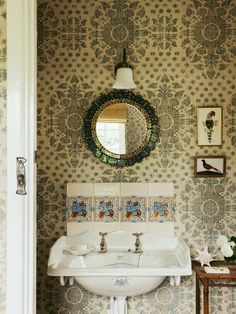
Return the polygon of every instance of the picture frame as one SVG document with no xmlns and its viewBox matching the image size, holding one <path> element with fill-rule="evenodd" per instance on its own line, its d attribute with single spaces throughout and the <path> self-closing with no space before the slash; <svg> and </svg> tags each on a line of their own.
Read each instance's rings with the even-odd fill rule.
<svg viewBox="0 0 236 314">
<path fill-rule="evenodd" d="M 197 144 L 200 146 L 221 146 L 222 144 L 222 107 L 214 106 L 210 107 L 198 107 L 197 110 Z"/>
<path fill-rule="evenodd" d="M 224 177 L 226 174 L 226 158 L 223 156 L 198 156 L 194 157 L 194 177 L 211 178 Z"/>
</svg>

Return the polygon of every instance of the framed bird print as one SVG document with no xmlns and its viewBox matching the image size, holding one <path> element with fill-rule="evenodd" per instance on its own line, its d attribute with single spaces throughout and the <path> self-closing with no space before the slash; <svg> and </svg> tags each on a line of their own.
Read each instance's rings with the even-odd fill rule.
<svg viewBox="0 0 236 314">
<path fill-rule="evenodd" d="M 197 110 L 197 141 L 199 146 L 221 146 L 222 144 L 222 107 L 198 107 Z"/>
<path fill-rule="evenodd" d="M 194 158 L 194 176 L 197 177 L 205 177 L 203 178 L 209 177 L 207 178 L 224 177 L 226 174 L 226 160 L 224 156 L 216 156 L 218 157 L 212 156 L 198 156 Z"/>
</svg>

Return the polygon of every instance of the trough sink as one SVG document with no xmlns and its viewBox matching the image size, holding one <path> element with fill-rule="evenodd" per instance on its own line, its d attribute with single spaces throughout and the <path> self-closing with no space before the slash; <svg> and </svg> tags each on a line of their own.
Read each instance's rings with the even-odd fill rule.
<svg viewBox="0 0 236 314">
<path fill-rule="evenodd" d="M 165 277 L 169 276 L 171 285 L 180 285 L 180 276 L 187 276 L 192 274 L 191 261 L 189 248 L 183 240 L 173 236 L 164 236 L 151 232 L 145 232 L 140 238 L 142 251 L 134 254 L 135 240 L 131 232 L 123 231 L 116 231 L 109 233 L 106 237 L 107 253 L 99 253 L 101 238 L 98 233 L 88 232 L 79 234 L 75 236 L 63 236 L 59 238 L 51 248 L 48 263 L 48 275 L 60 277 L 61 284 L 65 284 L 67 277 L 72 285 L 74 280 L 86 289 L 98 295 L 117 297 L 121 297 L 134 296 L 149 292 L 154 289 L 163 281 Z"/>
</svg>

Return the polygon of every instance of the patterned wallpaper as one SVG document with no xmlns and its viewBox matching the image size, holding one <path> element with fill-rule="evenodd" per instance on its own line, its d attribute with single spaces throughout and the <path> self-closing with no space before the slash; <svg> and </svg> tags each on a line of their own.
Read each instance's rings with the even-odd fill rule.
<svg viewBox="0 0 236 314">
<path fill-rule="evenodd" d="M 232 235 L 236 228 L 236 118 L 236 38 L 235 34 L 236 16 L 236 0 L 149 0 L 145 1 L 135 0 L 126 1 L 122 0 L 93 1 L 77 0 L 38 0 L 38 183 L 38 314 L 50 313 L 91 314 L 106 313 L 106 298 L 93 295 L 77 285 L 60 287 L 59 280 L 46 276 L 47 261 L 49 249 L 55 239 L 66 232 L 66 182 L 174 182 L 176 195 L 176 233 L 187 241 L 194 257 L 197 248 L 202 249 L 207 244 L 211 251 L 216 251 L 215 242 L 220 233 Z M 138 87 L 136 91 L 149 100 L 159 117 L 161 130 L 160 141 L 151 155 L 139 164 L 120 169 L 113 168 L 98 161 L 88 150 L 82 134 L 83 118 L 92 101 L 101 94 L 110 91 L 114 80 L 114 66 L 119 60 L 124 46 L 128 49 L 128 61 L 133 65 L 135 81 Z M 150 293 L 129 299 L 129 314 L 137 314 L 194 313 L 194 278 L 184 278 L 180 287 L 171 287 L 167 280 L 159 287 Z M 196 108 L 203 106 L 223 106 L 223 143 L 221 147 L 201 147 L 197 145 L 196 130 Z M 197 155 L 225 155 L 227 160 L 227 175 L 222 178 L 194 178 L 193 173 L 193 157 Z M 235 289 L 213 288 L 210 297 L 211 313 L 224 313 L 233 314 L 236 304 Z"/>
<path fill-rule="evenodd" d="M 0 162 L 0 231 L 1 229 L 0 238 L 0 283 L 1 281 L 0 290 L 0 313 L 4 313 L 5 305 L 6 294 L 5 296 L 6 282 L 6 78 L 6 14 L 6 5 L 4 0 L 0 1 L 0 157 L 1 155 Z"/>
</svg>

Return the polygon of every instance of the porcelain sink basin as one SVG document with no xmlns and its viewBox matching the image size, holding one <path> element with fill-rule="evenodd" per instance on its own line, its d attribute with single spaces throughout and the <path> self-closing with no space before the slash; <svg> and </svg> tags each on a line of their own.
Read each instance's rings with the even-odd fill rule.
<svg viewBox="0 0 236 314">
<path fill-rule="evenodd" d="M 115 231 L 108 235 L 106 240 L 107 244 L 107 253 L 99 253 L 99 248 L 100 238 L 98 234 L 90 233 L 86 233 L 75 236 L 68 237 L 64 236 L 58 239 L 51 249 L 48 264 L 48 275 L 53 276 L 60 276 L 62 285 L 65 281 L 65 278 L 69 277 L 72 284 L 71 278 L 75 279 L 78 283 L 86 289 L 96 294 L 100 295 L 117 297 L 120 296 L 133 296 L 149 292 L 158 286 L 166 276 L 170 276 L 170 280 L 171 284 L 180 284 L 180 276 L 191 275 L 191 262 L 189 249 L 185 242 L 173 236 L 161 236 L 150 232 L 144 233 L 141 239 L 142 245 L 142 253 L 133 253 L 134 243 L 134 238 L 131 233 L 119 231 Z M 79 248 L 71 253 L 70 247 Z M 85 249 L 83 254 L 81 247 Z"/>
</svg>

